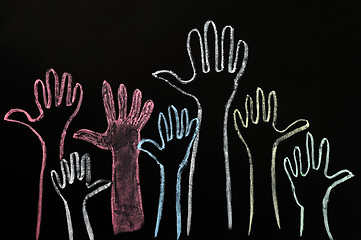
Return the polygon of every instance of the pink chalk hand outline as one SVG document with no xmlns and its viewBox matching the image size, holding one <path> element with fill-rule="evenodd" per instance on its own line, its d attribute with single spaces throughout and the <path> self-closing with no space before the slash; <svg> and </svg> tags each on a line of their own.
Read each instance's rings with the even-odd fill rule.
<svg viewBox="0 0 361 240">
<path fill-rule="evenodd" d="M 113 229 L 115 235 L 121 232 L 131 232 L 140 229 L 144 222 L 144 218 L 139 180 L 139 170 L 138 161 L 139 151 L 137 146 L 141 139 L 140 132 L 147 122 L 155 106 L 151 100 L 146 101 L 141 111 L 142 92 L 137 88 L 133 94 L 133 98 L 131 108 L 127 115 L 127 91 L 125 86 L 121 83 L 118 89 L 118 99 L 119 115 L 116 119 L 116 114 L 112 90 L 109 84 L 104 80 L 102 90 L 103 102 L 108 125 L 105 133 L 100 133 L 85 129 L 80 130 L 74 134 L 74 138 L 84 140 L 104 150 L 110 150 L 112 153 L 112 176 L 111 199 L 112 219 Z"/>
<path fill-rule="evenodd" d="M 78 98 L 76 108 L 66 122 L 61 134 L 59 148 L 59 161 L 62 157 L 64 152 L 64 142 L 69 125 L 78 112 L 81 106 L 83 97 L 83 92 L 81 84 L 77 83 L 72 88 L 72 75 L 68 73 L 64 72 L 59 85 L 59 78 L 54 69 L 49 69 L 46 71 L 45 82 L 39 79 L 34 82 L 34 92 L 35 102 L 39 111 L 39 115 L 36 117 L 31 117 L 29 113 L 25 110 L 17 108 L 13 109 L 6 113 L 4 120 L 21 124 L 29 128 L 38 138 L 42 147 L 42 163 L 39 182 L 38 207 L 36 233 L 36 239 L 38 239 L 40 234 L 40 230 L 42 211 L 43 181 L 44 172 L 46 164 L 47 154 L 47 148 L 44 139 L 32 125 L 33 123 L 38 122 L 44 117 L 44 109 L 48 109 L 52 108 L 53 95 L 55 108 L 61 106 L 64 96 L 64 92 L 66 95 L 65 103 L 67 107 L 72 106 Z M 25 115 L 27 122 L 26 122 L 12 118 L 14 113 L 20 113 Z M 50 74 L 52 74 L 54 81 L 54 95 L 51 93 Z M 39 94 L 41 97 L 41 93 L 43 98 L 43 103 L 39 99 Z M 41 90 L 38 89 L 40 85 Z M 65 91 L 65 84 L 66 86 L 66 92 Z"/>
</svg>

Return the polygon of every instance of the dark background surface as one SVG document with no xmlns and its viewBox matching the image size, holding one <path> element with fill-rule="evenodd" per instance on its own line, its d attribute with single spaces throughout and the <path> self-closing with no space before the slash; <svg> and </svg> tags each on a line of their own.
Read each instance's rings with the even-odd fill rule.
<svg viewBox="0 0 361 240">
<path fill-rule="evenodd" d="M 71 135 L 82 127 L 101 132 L 107 129 L 101 94 L 102 80 L 108 80 L 115 94 L 120 83 L 126 84 L 129 98 L 136 87 L 142 91 L 144 100 L 151 99 L 155 102 L 155 111 L 141 134 L 143 138 L 159 139 L 157 128 L 157 115 L 167 110 L 167 106 L 173 104 L 179 109 L 187 107 L 192 117 L 196 116 L 196 105 L 192 99 L 181 94 L 164 82 L 152 77 L 151 72 L 162 69 L 170 69 L 189 78 L 191 71 L 185 47 L 187 34 L 193 28 L 203 29 L 203 23 L 212 19 L 220 29 L 226 25 L 234 26 L 236 39 L 243 39 L 249 46 L 249 61 L 230 112 L 237 108 L 243 109 L 246 93 L 254 97 L 257 86 L 267 92 L 276 90 L 279 102 L 278 126 L 282 128 L 300 117 L 310 121 L 309 131 L 314 135 L 316 148 L 323 137 L 328 137 L 331 147 L 329 172 L 333 174 L 342 169 L 349 169 L 357 176 L 338 186 L 331 192 L 328 210 L 329 223 L 334 239 L 354 239 L 359 237 L 360 195 L 360 182 L 361 170 L 359 150 L 360 119 L 361 39 L 360 3 L 356 1 L 329 2 L 309 1 L 265 1 L 212 1 L 208 2 L 182 1 L 177 2 L 131 1 L 2 1 L 0 8 L 0 78 L 2 82 L 2 117 L 12 108 L 22 108 L 35 116 L 37 112 L 33 94 L 33 84 L 36 79 L 44 79 L 46 70 L 53 67 L 60 76 L 63 72 L 72 73 L 74 82 L 82 83 L 84 94 L 82 107 L 70 126 L 66 140 L 64 158 L 74 151 L 91 154 L 93 167 L 93 179 L 111 179 L 111 154 L 83 141 L 72 139 Z M 193 212 L 194 216 L 190 239 L 225 236 L 221 239 L 263 239 L 268 238 L 299 239 L 299 209 L 293 198 L 289 182 L 282 166 L 284 157 L 292 155 L 293 147 L 298 144 L 304 150 L 306 132 L 300 133 L 280 145 L 277 154 L 277 187 L 282 229 L 278 229 L 273 215 L 269 194 L 266 198 L 256 196 L 254 224 L 251 235 L 247 238 L 249 206 L 248 192 L 249 184 L 248 160 L 245 149 L 234 130 L 232 116 L 228 119 L 233 197 L 233 230 L 227 231 L 223 155 L 200 155 L 196 163 Z M 39 175 L 41 163 L 41 147 L 35 135 L 24 126 L 2 121 L 1 128 L 3 138 L 2 151 L 2 206 L 5 223 L 4 232 L 16 239 L 33 239 L 35 235 Z M 89 200 L 88 211 L 96 239 L 153 239 L 159 195 L 159 168 L 152 159 L 141 152 L 139 159 L 141 186 L 145 219 L 145 225 L 140 231 L 112 236 L 109 189 Z M 55 192 L 50 182 L 50 169 L 59 169 L 58 163 L 49 157 L 45 175 L 43 220 L 40 239 L 67 239 L 66 221 L 62 202 Z M 224 102 L 217 102 L 214 95 L 212 108 L 204 109 L 206 119 L 214 118 L 220 127 L 201 135 L 200 149 L 220 149 L 223 116 L 215 113 L 224 106 Z M 304 239 L 327 239 L 320 207 L 310 210 L 305 208 L 305 222 Z M 166 190 L 166 203 L 160 229 L 160 238 L 175 239 L 175 211 L 172 201 L 175 189 L 168 183 Z M 59 109 L 54 122 L 46 122 L 43 128 L 54 132 L 54 138 L 46 143 L 52 148 L 57 148 L 58 134 L 64 125 L 63 114 Z M 258 154 L 263 157 L 255 166 L 255 171 L 269 171 L 270 150 Z M 269 190 L 270 175 L 256 174 L 255 184 Z M 75 239 L 87 239 L 84 226 L 77 222 L 74 226 Z M 312 188 L 305 199 L 322 199 L 323 193 Z M 170 154 L 165 166 L 174 167 L 180 155 Z M 226 84 L 213 85 L 210 93 L 218 88 L 221 93 L 228 90 Z M 187 181 L 183 181 L 182 195 L 187 194 Z M 181 237 L 185 238 L 186 222 L 184 217 Z M 219 79 L 218 75 L 209 73 L 209 79 Z M 186 217 L 186 202 L 183 202 L 183 216 Z M 262 131 L 253 138 L 264 138 Z M 187 167 L 183 179 L 188 179 Z M 214 127 L 204 125 L 204 130 Z M 74 193 L 74 198 L 82 193 Z"/>
</svg>

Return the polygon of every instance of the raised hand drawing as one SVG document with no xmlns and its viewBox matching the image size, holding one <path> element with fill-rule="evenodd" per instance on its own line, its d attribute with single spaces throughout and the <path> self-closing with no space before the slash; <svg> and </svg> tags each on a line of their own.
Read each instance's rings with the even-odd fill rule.
<svg viewBox="0 0 361 240">
<path fill-rule="evenodd" d="M 64 159 L 60 161 L 61 178 L 56 170 L 51 170 L 51 179 L 56 192 L 62 199 L 65 209 L 69 239 L 70 240 L 74 239 L 73 227 L 71 213 L 73 211 L 82 211 L 83 220 L 85 224 L 89 239 L 93 240 L 94 236 L 87 211 L 86 206 L 88 200 L 100 192 L 110 187 L 111 182 L 107 180 L 101 179 L 91 183 L 91 162 L 90 155 L 86 153 L 80 158 L 77 152 L 70 153 L 70 162 Z M 87 188 L 87 194 L 80 199 L 76 199 L 75 204 L 68 204 L 69 201 L 73 203 L 73 199 L 79 192 L 78 185 L 82 185 L 81 189 Z M 85 179 L 85 185 L 84 182 L 84 177 Z"/>
<path fill-rule="evenodd" d="M 68 73 L 63 73 L 60 83 L 57 73 L 52 69 L 48 69 L 45 76 L 45 81 L 38 79 L 34 82 L 34 91 L 35 103 L 39 112 L 37 116 L 33 117 L 25 110 L 17 108 L 13 109 L 6 113 L 4 120 L 24 125 L 32 131 L 36 135 L 40 142 L 42 149 L 42 157 L 39 181 L 38 206 L 36 232 L 36 239 L 38 239 L 40 234 L 41 218 L 42 218 L 43 186 L 44 175 L 47 157 L 49 156 L 49 146 L 59 146 L 57 153 L 51 152 L 50 155 L 55 159 L 61 160 L 64 152 L 64 143 L 68 128 L 73 119 L 77 114 L 82 104 L 83 94 L 82 86 L 78 83 L 72 86 L 72 75 Z M 64 103 L 66 108 L 70 108 L 71 112 L 70 116 L 65 114 L 67 120 L 61 121 L 62 116 L 51 114 L 49 112 L 55 112 L 58 107 L 64 108 Z M 51 126 L 56 127 L 57 123 L 66 124 L 61 129 L 60 134 L 50 130 L 48 127 L 49 121 Z M 59 142 L 52 142 L 48 144 L 49 139 L 53 139 L 54 135 Z M 46 125 L 42 123 L 46 121 Z M 52 77 L 53 82 L 50 81 Z"/>
<path fill-rule="evenodd" d="M 271 91 L 266 98 L 262 89 L 257 87 L 255 101 L 248 95 L 246 96 L 245 103 L 245 114 L 242 116 L 241 112 L 237 109 L 235 109 L 233 114 L 234 120 L 234 126 L 237 133 L 246 148 L 249 162 L 250 194 L 250 211 L 248 235 L 250 235 L 252 227 L 254 211 L 254 188 L 254 164 L 262 163 L 263 160 L 258 157 L 257 153 L 269 152 L 271 155 L 271 172 L 271 179 L 272 199 L 274 211 L 278 227 L 281 228 L 278 206 L 276 187 L 276 164 L 275 164 L 278 145 L 283 141 L 291 137 L 295 134 L 305 130 L 309 127 L 308 121 L 304 119 L 300 119 L 293 122 L 285 128 L 281 130 L 276 127 L 278 112 L 278 105 L 276 93 L 275 91 Z M 262 131 L 267 138 L 254 138 L 255 128 L 257 128 Z"/>
<path fill-rule="evenodd" d="M 182 93 L 193 98 L 197 104 L 199 124 L 203 121 L 211 121 L 203 126 L 211 126 L 213 133 L 215 128 L 220 130 L 219 135 L 223 141 L 220 148 L 213 150 L 223 152 L 219 155 L 224 156 L 224 160 L 226 179 L 226 194 L 227 206 L 228 228 L 232 228 L 231 182 L 229 165 L 228 146 L 228 137 L 227 126 L 229 109 L 238 88 L 239 81 L 244 72 L 248 58 L 248 45 L 242 40 L 235 41 L 234 32 L 234 28 L 230 26 L 224 26 L 220 34 L 218 34 L 216 24 L 212 21 L 208 21 L 204 24 L 203 35 L 199 29 L 193 29 L 189 32 L 187 40 L 187 51 L 192 69 L 193 73 L 190 79 L 183 78 L 174 72 L 169 70 L 160 70 L 153 73 L 153 77 L 163 80 Z M 197 135 L 192 150 L 189 179 L 188 202 L 187 232 L 188 236 L 191 227 L 193 178 L 195 169 L 195 162 L 199 141 L 199 135 Z M 218 73 L 224 73 L 223 76 L 210 80 L 210 76 L 206 75 L 212 71 Z M 204 105 L 207 109 L 211 109 L 212 115 L 202 119 Z M 212 116 L 223 116 L 223 125 L 219 125 Z M 224 107 L 215 110 L 212 98 L 218 103 L 225 104 Z M 214 42 L 208 42 L 209 31 Z M 200 53 L 200 59 L 195 60 L 194 55 Z M 209 47 L 209 45 L 214 46 L 214 52 Z M 194 46 L 192 41 L 198 42 Z M 209 132 L 206 129 L 202 134 Z M 216 157 L 219 154 L 211 154 Z M 208 148 L 203 151 L 209 152 Z M 212 67 L 211 63 L 215 64 Z"/>
<path fill-rule="evenodd" d="M 160 138 L 160 143 L 150 139 L 145 139 L 141 140 L 138 146 L 139 149 L 147 154 L 156 161 L 160 169 L 160 194 L 159 199 L 157 220 L 155 230 L 154 237 L 157 237 L 162 216 L 162 212 L 165 193 L 165 172 L 164 165 L 169 166 L 169 161 L 174 159 L 166 159 L 160 156 L 165 155 L 169 157 L 171 155 L 177 156 L 178 154 L 174 154 L 174 148 L 172 148 L 168 145 L 175 144 L 186 141 L 186 150 L 182 149 L 179 155 L 181 161 L 177 167 L 176 171 L 177 173 L 177 177 L 175 186 L 176 192 L 176 211 L 177 239 L 179 239 L 182 228 L 181 218 L 182 220 L 181 211 L 181 182 L 182 173 L 188 162 L 191 148 L 198 133 L 199 127 L 199 121 L 197 118 L 189 119 L 188 111 L 186 108 L 182 109 L 181 113 L 179 114 L 177 109 L 173 106 L 168 107 L 168 118 L 161 112 L 158 118 L 158 130 Z M 166 150 L 170 149 L 170 151 Z"/>
<path fill-rule="evenodd" d="M 301 151 L 300 146 L 295 146 L 293 153 L 293 162 L 287 156 L 284 160 L 284 169 L 291 184 L 293 196 L 297 204 L 300 208 L 300 236 L 302 236 L 304 227 L 304 209 L 313 206 L 317 206 L 322 211 L 325 229 L 326 229 L 329 239 L 333 239 L 328 222 L 328 217 L 327 213 L 329 197 L 332 189 L 338 185 L 355 176 L 349 170 L 345 169 L 339 171 L 333 175 L 329 175 L 328 171 L 330 146 L 327 138 L 323 138 L 320 143 L 318 151 L 318 160 L 314 152 L 314 139 L 312 134 L 308 132 L 306 136 L 306 147 L 307 161 L 302 160 Z M 313 202 L 302 201 L 310 192 L 319 193 L 325 193 L 322 197 L 322 199 L 316 199 L 312 198 Z M 305 181 L 305 178 L 310 178 L 314 181 Z"/>
<path fill-rule="evenodd" d="M 74 138 L 84 140 L 102 149 L 111 151 L 112 155 L 112 178 L 111 199 L 112 219 L 113 229 L 115 235 L 121 232 L 131 232 L 139 229 L 143 226 L 144 218 L 139 179 L 139 170 L 138 161 L 139 151 L 137 146 L 141 138 L 140 132 L 147 122 L 153 110 L 154 105 L 151 100 L 146 101 L 141 112 L 142 95 L 140 90 L 136 89 L 133 94 L 132 105 L 128 115 L 127 108 L 127 91 L 124 85 L 120 84 L 118 91 L 118 99 L 119 115 L 116 119 L 116 112 L 113 98 L 112 89 L 105 80 L 103 83 L 102 92 L 105 113 L 108 125 L 105 133 L 100 133 L 84 129 L 80 130 L 74 134 Z"/>
</svg>

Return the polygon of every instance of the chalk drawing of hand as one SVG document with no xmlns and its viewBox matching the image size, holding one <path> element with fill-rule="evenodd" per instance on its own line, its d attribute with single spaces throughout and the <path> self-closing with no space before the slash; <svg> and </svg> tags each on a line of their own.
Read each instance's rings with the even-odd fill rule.
<svg viewBox="0 0 361 240">
<path fill-rule="evenodd" d="M 153 77 L 163 80 L 182 93 L 193 98 L 198 106 L 198 113 L 197 117 L 200 123 L 204 120 L 212 122 L 203 125 L 210 126 L 216 123 L 213 116 L 223 115 L 223 125 L 212 127 L 212 132 L 216 129 L 223 131 L 219 134 L 223 140 L 223 146 L 215 150 L 223 152 L 219 155 L 224 155 L 225 170 L 226 176 L 226 188 L 228 228 L 232 228 L 231 184 L 229 165 L 228 148 L 228 137 L 227 126 L 229 109 L 238 88 L 239 81 L 243 74 L 248 60 L 248 46 L 245 41 L 241 40 L 235 41 L 234 32 L 234 28 L 230 26 L 225 26 L 219 34 L 216 25 L 213 21 L 208 21 L 204 24 L 203 33 L 196 28 L 191 30 L 188 35 L 187 42 L 187 51 L 193 72 L 191 78 L 187 79 L 181 77 L 173 71 L 167 70 L 160 70 L 153 73 Z M 187 224 L 187 234 L 189 235 L 191 225 L 192 205 L 192 192 L 193 178 L 195 166 L 195 159 L 197 152 L 199 137 L 198 135 L 193 146 L 191 159 L 189 180 L 190 184 L 188 195 L 189 208 Z M 202 113 L 203 106 L 207 107 L 203 109 L 212 109 L 212 116 L 202 119 Z M 220 103 L 225 105 L 216 110 L 213 106 Z M 199 59 L 194 59 L 196 54 L 200 55 Z M 215 77 L 207 73 L 217 73 Z M 204 149 L 204 151 L 209 151 L 209 149 Z M 211 154 L 216 156 L 219 154 Z M 212 39 L 212 42 L 207 40 Z"/>
<path fill-rule="evenodd" d="M 249 161 L 250 183 L 250 210 L 248 234 L 251 233 L 254 211 L 254 189 L 258 188 L 254 186 L 254 165 L 259 164 L 263 165 L 268 162 L 261 159 L 258 155 L 259 154 L 270 152 L 271 156 L 270 160 L 271 164 L 271 179 L 272 199 L 274 211 L 278 227 L 280 228 L 280 221 L 276 189 L 276 164 L 275 164 L 277 149 L 278 145 L 283 141 L 291 137 L 295 134 L 305 130 L 309 127 L 308 121 L 304 119 L 300 119 L 293 122 L 285 128 L 281 130 L 276 127 L 278 112 L 278 105 L 276 93 L 275 91 L 271 91 L 266 98 L 262 89 L 257 87 L 256 93 L 256 97 L 254 100 L 248 95 L 246 96 L 245 103 L 245 114 L 242 116 L 241 112 L 236 108 L 233 113 L 235 130 L 243 143 L 246 149 Z M 261 137 L 257 137 L 257 133 L 262 133 Z M 265 168 L 260 166 L 258 172 Z M 258 185 L 260 188 L 263 183 Z"/>
<path fill-rule="evenodd" d="M 78 222 L 84 222 L 89 238 L 89 239 L 93 240 L 94 236 L 87 211 L 86 206 L 88 200 L 100 192 L 110 187 L 111 182 L 107 180 L 101 179 L 91 183 L 91 162 L 90 155 L 86 153 L 80 158 L 77 152 L 70 153 L 70 162 L 64 159 L 60 161 L 61 178 L 55 170 L 51 170 L 51 179 L 56 192 L 62 199 L 65 209 L 69 239 L 70 240 L 74 240 L 73 225 L 74 220 L 70 212 L 75 211 L 82 212 L 82 214 L 73 214 L 73 216 L 83 216 L 83 220 L 79 220 Z M 85 191 L 85 196 L 78 197 L 80 192 L 81 193 Z"/>
<path fill-rule="evenodd" d="M 82 86 L 78 83 L 72 86 L 72 74 L 64 72 L 60 80 L 57 73 L 52 69 L 48 69 L 45 76 L 45 81 L 38 79 L 34 82 L 34 91 L 35 103 L 39 112 L 37 116 L 33 117 L 25 110 L 17 108 L 9 110 L 3 120 L 20 124 L 29 128 L 37 137 L 41 143 L 42 151 L 42 157 L 39 184 L 38 209 L 36 231 L 36 239 L 39 239 L 42 211 L 43 187 L 43 180 L 47 156 L 51 156 L 52 158 L 61 160 L 64 152 L 64 143 L 68 128 L 73 119 L 77 114 L 82 104 L 83 94 Z M 58 133 L 48 127 L 49 126 L 62 131 Z M 56 147 L 58 149 L 52 149 L 52 146 Z M 57 127 L 58 123 L 62 126 Z"/>
<path fill-rule="evenodd" d="M 108 83 L 104 80 L 102 90 L 103 102 L 108 125 L 105 133 L 100 133 L 85 129 L 80 130 L 74 134 L 74 138 L 84 140 L 102 149 L 111 151 L 112 155 L 112 178 L 111 199 L 112 219 L 113 229 L 115 235 L 121 232 L 131 232 L 139 229 L 143 226 L 144 219 L 139 178 L 139 168 L 138 161 L 139 151 L 137 146 L 141 138 L 140 132 L 147 122 L 153 110 L 154 105 L 151 100 L 146 101 L 141 112 L 142 95 L 141 91 L 136 89 L 133 94 L 132 105 L 128 115 L 127 108 L 127 91 L 125 86 L 121 83 L 118 89 L 118 99 L 119 115 L 116 119 L 116 112 L 113 98 L 112 89 Z"/>
<path fill-rule="evenodd" d="M 168 167 L 173 165 L 169 161 L 174 159 L 166 159 L 166 156 L 181 156 L 181 162 L 174 165 L 176 168 L 176 182 L 175 186 L 176 190 L 176 202 L 177 234 L 177 240 L 180 236 L 182 227 L 181 220 L 181 179 L 183 170 L 187 166 L 190 154 L 191 148 L 198 133 L 199 127 L 199 121 L 197 118 L 189 119 L 188 111 L 186 108 L 182 109 L 180 115 L 177 110 L 173 105 L 168 108 L 168 118 L 161 112 L 158 118 L 158 130 L 160 138 L 160 143 L 150 139 L 144 139 L 139 143 L 138 148 L 147 154 L 156 161 L 160 169 L 160 192 L 157 219 L 154 236 L 157 237 L 162 216 L 162 212 L 165 192 L 165 170 L 164 166 L 165 164 L 168 173 L 170 172 Z M 182 146 L 182 142 L 186 142 L 186 149 L 180 148 L 178 146 Z M 180 154 L 174 154 L 178 152 Z"/>
<path fill-rule="evenodd" d="M 339 171 L 331 176 L 328 172 L 330 146 L 327 138 L 323 138 L 320 143 L 318 151 L 318 160 L 314 152 L 314 139 L 312 134 L 308 132 L 306 136 L 306 147 L 307 161 L 302 160 L 300 146 L 295 146 L 293 153 L 293 162 L 287 156 L 284 160 L 284 169 L 291 184 L 292 192 L 295 200 L 300 209 L 300 236 L 302 236 L 304 227 L 304 209 L 312 206 L 316 206 L 322 209 L 324 224 L 326 230 L 329 238 L 333 239 L 328 222 L 328 205 L 330 193 L 334 187 L 354 177 L 353 173 L 346 169 Z M 308 202 L 306 196 L 311 193 L 315 193 Z M 319 193 L 323 194 L 319 200 L 314 198 Z M 313 181 L 306 181 L 306 178 L 311 178 Z"/>
</svg>

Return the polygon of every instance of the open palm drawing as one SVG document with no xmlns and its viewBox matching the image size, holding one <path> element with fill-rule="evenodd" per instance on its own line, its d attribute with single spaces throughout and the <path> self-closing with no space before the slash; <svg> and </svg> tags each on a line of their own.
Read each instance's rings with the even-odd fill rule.
<svg viewBox="0 0 361 240">
<path fill-rule="evenodd" d="M 204 120 L 212 122 L 203 126 L 215 125 L 215 120 L 211 118 L 202 119 L 203 109 L 212 109 L 212 112 L 218 111 L 212 115 L 219 115 L 223 116 L 223 125 L 215 127 L 217 132 L 220 130 L 219 134 L 223 139 L 223 146 L 215 150 L 222 152 L 213 156 L 224 155 L 224 162 L 226 178 L 226 194 L 227 206 L 228 228 L 232 228 L 231 182 L 229 165 L 228 142 L 228 135 L 227 126 L 229 109 L 237 91 L 240 79 L 244 72 L 248 58 L 248 46 L 245 41 L 241 40 L 235 41 L 234 32 L 234 28 L 230 26 L 225 26 L 219 34 L 216 25 L 213 21 L 207 21 L 204 25 L 203 32 L 195 28 L 188 33 L 187 42 L 187 51 L 189 59 L 193 72 L 190 78 L 183 78 L 171 70 L 160 70 L 153 73 L 153 76 L 166 82 L 186 96 L 192 97 L 196 102 L 198 109 L 197 117 L 200 125 Z M 188 201 L 187 232 L 188 236 L 191 228 L 193 179 L 195 168 L 195 160 L 199 143 L 199 136 L 201 133 L 195 139 L 192 151 L 189 178 Z M 218 103 L 222 103 L 223 107 L 220 109 L 215 109 L 213 105 L 209 100 L 209 96 L 214 96 Z M 218 74 L 223 72 L 223 75 L 212 81 L 208 75 L 211 71 Z M 200 52 L 200 60 L 193 57 Z M 209 149 L 201 149 L 198 151 L 209 151 Z M 218 87 L 209 88 L 210 85 Z M 214 51 L 210 46 L 214 47 Z M 207 40 L 212 39 L 212 42 Z"/>
<path fill-rule="evenodd" d="M 167 166 L 167 161 L 174 159 L 162 159 L 161 155 L 165 155 L 170 148 L 172 152 L 168 152 L 168 156 L 172 155 L 177 156 L 173 151 L 175 149 L 168 146 L 173 143 L 180 144 L 178 143 L 186 141 L 186 150 L 182 149 L 178 155 L 181 156 L 179 160 L 181 160 L 176 170 L 177 172 L 176 187 L 175 185 L 176 194 L 177 240 L 180 236 L 182 227 L 181 220 L 182 219 L 181 212 L 181 182 L 182 173 L 188 162 L 191 148 L 198 133 L 199 127 L 199 120 L 196 118 L 189 120 L 188 111 L 185 107 L 179 114 L 177 109 L 173 105 L 168 108 L 168 118 L 161 112 L 158 118 L 158 130 L 160 138 L 160 143 L 150 139 L 144 139 L 139 143 L 138 148 L 146 153 L 156 161 L 160 169 L 160 192 L 158 208 L 158 213 L 154 236 L 157 237 L 162 216 L 162 212 L 165 193 L 165 170 L 164 165 Z M 155 150 L 148 150 L 152 148 Z"/>
<path fill-rule="evenodd" d="M 300 146 L 295 146 L 293 153 L 293 161 L 286 157 L 284 160 L 284 169 L 291 184 L 293 196 L 297 204 L 300 208 L 300 236 L 302 236 L 304 227 L 304 209 L 311 206 L 302 202 L 300 197 L 304 197 L 312 192 L 319 193 L 324 193 L 321 199 L 312 199 L 315 200 L 309 204 L 319 206 L 322 201 L 322 211 L 325 229 L 326 229 L 329 239 L 333 239 L 328 222 L 328 205 L 330 193 L 334 187 L 348 180 L 354 176 L 349 170 L 343 169 L 332 175 L 328 174 L 330 145 L 327 138 L 323 138 L 320 143 L 318 151 L 318 155 L 315 155 L 314 150 L 314 142 L 313 135 L 308 132 L 306 136 L 306 152 L 307 156 L 306 161 L 302 159 Z M 310 178 L 311 176 L 314 181 L 305 181 L 305 178 Z M 302 189 L 307 192 L 301 192 Z"/>
<path fill-rule="evenodd" d="M 80 158 L 77 152 L 70 153 L 70 161 L 63 159 L 60 162 L 61 178 L 56 170 L 51 170 L 51 179 L 55 190 L 62 200 L 64 205 L 66 216 L 69 240 L 74 240 L 74 235 L 72 220 L 73 221 L 71 214 L 72 211 L 81 211 L 89 239 L 93 240 L 94 236 L 86 207 L 88 200 L 100 192 L 110 187 L 111 183 L 109 180 L 100 179 L 91 183 L 91 162 L 89 154 L 85 154 Z M 79 193 L 77 186 L 78 184 L 82 184 L 82 188 L 86 188 L 87 193 L 84 197 L 74 202 L 80 203 L 79 205 L 75 204 L 70 204 L 72 207 L 71 211 L 68 203 L 70 201 L 74 201 L 73 198 L 78 195 L 73 193 Z"/>
<path fill-rule="evenodd" d="M 278 105 L 276 93 L 277 92 L 271 91 L 266 98 L 263 91 L 261 88 L 257 88 L 255 100 L 247 94 L 245 101 L 245 114 L 241 114 L 240 110 L 235 109 L 233 114 L 235 130 L 242 141 L 246 149 L 249 161 L 250 187 L 250 210 L 248 234 L 251 233 L 254 211 L 254 189 L 256 188 L 254 185 L 254 161 L 260 162 L 264 161 L 256 154 L 263 152 L 269 152 L 271 155 L 271 178 L 272 198 L 275 216 L 279 229 L 280 227 L 280 220 L 278 206 L 276 187 L 276 164 L 275 164 L 277 149 L 278 145 L 283 141 L 308 128 L 309 124 L 307 120 L 301 119 L 294 121 L 285 128 L 281 130 L 276 127 L 278 112 Z M 252 134 L 254 134 L 254 128 L 260 128 L 265 134 L 266 138 L 256 139 L 252 138 Z M 267 149 L 270 145 L 272 149 Z"/>
<path fill-rule="evenodd" d="M 40 142 L 42 149 L 42 157 L 39 181 L 38 206 L 36 232 L 36 239 L 39 239 L 43 205 L 43 195 L 44 175 L 47 158 L 51 158 L 61 160 L 64 152 L 64 143 L 68 128 L 73 119 L 77 114 L 82 104 L 83 94 L 82 86 L 77 82 L 74 87 L 72 84 L 72 75 L 66 72 L 62 74 L 61 80 L 59 80 L 59 75 L 52 69 L 48 69 L 45 75 L 45 81 L 38 79 L 34 82 L 34 91 L 35 103 L 40 114 L 33 118 L 27 111 L 19 108 L 12 109 L 5 115 L 4 119 L 5 121 L 14 122 L 25 126 L 31 130 L 36 135 Z M 60 128 L 61 132 L 55 132 L 49 129 L 49 125 L 55 128 L 58 122 L 65 125 Z M 61 108 L 62 114 L 54 114 L 60 106 Z M 54 139 L 54 135 L 57 142 L 49 142 L 49 139 Z M 70 109 L 71 113 L 67 114 L 62 112 L 70 112 L 63 108 Z M 54 151 L 50 151 L 53 147 L 57 147 Z M 61 120 L 64 115 L 65 118 L 63 122 Z"/>
<path fill-rule="evenodd" d="M 102 93 L 105 112 L 108 125 L 105 133 L 100 133 L 85 129 L 80 130 L 74 134 L 74 138 L 84 140 L 102 149 L 111 151 L 112 155 L 112 178 L 111 199 L 112 219 L 114 234 L 122 232 L 131 232 L 140 229 L 144 222 L 144 217 L 140 190 L 138 157 L 139 153 L 137 146 L 140 140 L 140 132 L 148 121 L 153 110 L 154 105 L 151 100 L 146 101 L 141 111 L 142 95 L 140 90 L 136 89 L 133 94 L 133 98 L 131 108 L 128 115 L 127 108 L 127 91 L 125 86 L 121 83 L 118 89 L 118 99 L 119 115 L 117 118 L 111 86 L 105 81 L 103 82 Z"/>
</svg>

